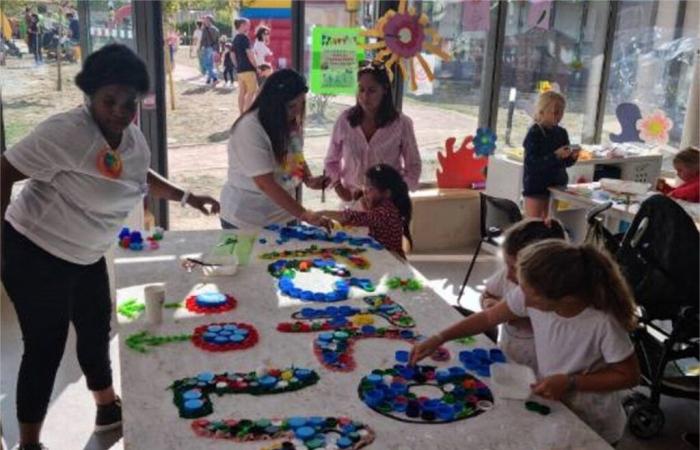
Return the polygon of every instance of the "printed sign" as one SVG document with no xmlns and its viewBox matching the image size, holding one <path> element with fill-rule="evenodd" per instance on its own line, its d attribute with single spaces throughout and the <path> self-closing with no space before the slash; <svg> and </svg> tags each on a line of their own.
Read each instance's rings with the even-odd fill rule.
<svg viewBox="0 0 700 450">
<path fill-rule="evenodd" d="M 312 35 L 311 91 L 315 94 L 354 94 L 356 90 L 356 76 L 359 64 L 365 55 L 358 44 L 358 28 L 314 27 Z"/>
</svg>

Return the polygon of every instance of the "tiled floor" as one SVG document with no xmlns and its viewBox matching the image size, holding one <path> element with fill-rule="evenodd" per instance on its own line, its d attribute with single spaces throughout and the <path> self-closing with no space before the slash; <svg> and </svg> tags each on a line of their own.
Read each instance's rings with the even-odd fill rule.
<svg viewBox="0 0 700 450">
<path fill-rule="evenodd" d="M 94 407 L 77 363 L 74 336 L 71 332 L 61 368 L 56 381 L 51 404 L 44 428 L 44 440 L 51 450 L 89 450 L 122 449 L 121 437 L 117 432 L 98 437 L 92 433 Z M 14 390 L 18 365 L 21 354 L 21 340 L 14 310 L 5 296 L 0 304 L 1 324 L 1 339 L 2 364 L 0 368 L 0 400 L 4 444 L 14 444 L 18 438 L 14 404 L 15 399 Z M 680 434 L 685 431 L 698 431 L 698 402 L 664 398 L 662 405 L 666 418 L 666 426 L 659 437 L 648 441 L 640 441 L 627 435 L 617 447 L 623 450 L 645 450 L 660 449 L 689 450 L 693 448 L 681 442 Z M 466 268 L 465 262 L 435 261 L 417 257 L 412 264 L 430 280 L 430 286 L 449 302 L 454 303 Z M 462 303 L 468 309 L 478 309 L 478 292 L 475 290 L 496 267 L 497 261 L 493 257 L 486 255 L 476 265 Z M 120 384 L 117 341 L 114 337 L 111 346 L 116 386 Z"/>
</svg>

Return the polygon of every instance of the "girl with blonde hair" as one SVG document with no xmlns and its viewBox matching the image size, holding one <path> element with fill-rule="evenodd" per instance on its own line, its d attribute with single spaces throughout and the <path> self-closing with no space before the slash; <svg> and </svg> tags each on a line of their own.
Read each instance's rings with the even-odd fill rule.
<svg viewBox="0 0 700 450">
<path fill-rule="evenodd" d="M 525 151 L 523 179 L 523 191 L 525 214 L 529 217 L 546 219 L 549 203 L 549 193 L 548 188 L 555 186 L 566 186 L 568 182 L 566 168 L 572 165 L 578 160 L 579 148 L 571 145 L 567 131 L 559 125 L 564 113 L 566 102 L 562 95 L 553 91 L 548 91 L 541 94 L 536 105 L 535 122 L 528 131 L 523 143 Z"/>
</svg>

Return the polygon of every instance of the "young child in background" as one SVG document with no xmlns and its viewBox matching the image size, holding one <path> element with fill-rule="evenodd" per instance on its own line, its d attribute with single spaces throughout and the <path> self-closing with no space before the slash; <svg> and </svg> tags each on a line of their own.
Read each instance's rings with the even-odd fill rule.
<svg viewBox="0 0 700 450">
<path fill-rule="evenodd" d="M 518 277 L 524 296 L 512 296 L 485 311 L 475 314 L 415 345 L 411 353 L 410 363 L 414 364 L 432 353 L 445 342 L 480 333 L 498 324 L 529 316 L 533 327 L 538 366 L 538 381 L 532 387 L 533 393 L 552 400 L 561 400 L 585 422 L 611 444 L 620 440 L 627 420 L 621 404 L 620 391 L 638 385 L 640 375 L 639 364 L 628 332 L 635 328 L 634 302 L 629 288 L 615 263 L 606 255 L 592 246 L 575 246 L 560 240 L 544 240 L 524 248 L 518 255 Z"/>
<path fill-rule="evenodd" d="M 670 197 L 696 203 L 700 202 L 700 151 L 694 147 L 689 147 L 677 153 L 673 160 L 673 164 L 679 178 L 682 182 L 679 186 L 675 188 L 671 186 L 661 178 L 657 184 L 657 190 Z"/>
<path fill-rule="evenodd" d="M 391 166 L 384 164 L 378 164 L 368 169 L 365 175 L 366 183 L 361 201 L 363 202 L 364 211 L 358 211 L 349 209 L 344 211 L 323 211 L 321 214 L 336 220 L 343 225 L 368 227 L 370 236 L 376 240 L 389 250 L 394 252 L 405 260 L 405 255 L 402 244 L 404 235 L 412 246 L 412 239 L 409 228 L 412 212 L 412 207 L 407 186 L 399 172 Z"/>
<path fill-rule="evenodd" d="M 515 224 L 507 230 L 502 249 L 505 266 L 486 281 L 486 288 L 480 299 L 481 308 L 485 310 L 505 301 L 512 296 L 523 297 L 523 292 L 519 286 L 516 267 L 518 255 L 524 248 L 533 243 L 546 239 L 565 239 L 566 235 L 563 226 L 555 220 L 526 219 Z M 503 350 L 509 361 L 528 366 L 537 371 L 537 361 L 532 326 L 529 319 L 524 318 L 504 323 L 499 334 L 499 345 Z"/>
<path fill-rule="evenodd" d="M 548 188 L 554 186 L 566 186 L 568 182 L 566 167 L 573 165 L 577 160 L 579 153 L 579 147 L 570 146 L 567 130 L 559 126 L 566 104 L 564 97 L 559 93 L 552 91 L 541 93 L 536 106 L 535 124 L 531 126 L 524 140 L 523 145 L 525 151 L 523 179 L 523 192 L 525 212 L 526 216 L 543 219 L 547 217 L 549 202 L 549 193 Z"/>
<path fill-rule="evenodd" d="M 224 47 L 225 49 L 222 56 L 224 69 L 223 74 L 225 84 L 228 84 L 230 81 L 230 85 L 233 86 L 234 80 L 234 57 L 231 43 L 227 42 Z"/>
</svg>

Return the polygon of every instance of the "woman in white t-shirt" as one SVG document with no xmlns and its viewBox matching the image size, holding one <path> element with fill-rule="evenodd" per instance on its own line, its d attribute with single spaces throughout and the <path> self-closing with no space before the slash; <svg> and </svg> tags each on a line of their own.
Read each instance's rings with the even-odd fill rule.
<svg viewBox="0 0 700 450">
<path fill-rule="evenodd" d="M 19 370 L 17 390 L 17 413 L 20 431 L 19 449 L 28 450 L 45 448 L 39 443 L 42 423 L 45 417 L 54 381 L 66 342 L 69 324 L 73 324 L 76 331 L 78 360 L 97 405 L 95 431 L 105 431 L 121 425 L 121 404 L 113 389 L 109 353 L 111 306 L 110 290 L 104 254 L 115 241 L 119 230 L 130 211 L 141 204 L 146 193 L 192 206 L 206 213 L 219 211 L 218 202 L 211 197 L 193 195 L 176 187 L 149 169 L 150 152 L 142 132 L 133 123 L 139 99 L 148 92 L 149 81 L 145 64 L 126 45 L 110 44 L 87 57 L 81 72 L 76 77 L 76 83 L 86 96 L 86 105 L 48 118 L 0 158 L 2 189 L 2 280 L 17 313 L 24 343 L 24 352 Z M 10 194 L 14 182 L 29 179 L 16 199 L 10 203 Z"/>
<path fill-rule="evenodd" d="M 312 177 L 303 157 L 302 143 L 303 120 L 305 109 L 305 99 L 308 88 L 303 77 L 291 69 L 283 69 L 273 74 L 266 82 L 249 110 L 233 124 L 228 145 L 228 177 L 221 194 L 221 222 L 223 228 L 256 228 L 275 223 L 284 223 L 297 219 L 316 225 L 327 225 L 327 219 L 316 213 L 307 210 L 295 200 L 295 190 L 302 182 L 309 188 L 320 189 L 328 182 L 324 176 Z"/>
<path fill-rule="evenodd" d="M 258 26 L 255 33 L 256 40 L 253 46 L 253 52 L 255 59 L 256 65 L 259 69 L 261 65 L 269 65 L 271 68 L 271 63 L 266 59 L 274 54 L 273 53 L 268 46 L 270 39 L 270 29 L 265 26 Z"/>
<path fill-rule="evenodd" d="M 411 365 L 429 355 L 446 341 L 480 333 L 498 324 L 526 317 L 532 322 L 538 366 L 538 381 L 533 387 L 533 393 L 552 400 L 561 400 L 586 423 L 611 444 L 618 442 L 623 434 L 626 420 L 619 391 L 639 385 L 640 373 L 639 364 L 629 334 L 636 326 L 634 301 L 630 290 L 616 265 L 608 256 L 592 246 L 574 246 L 561 240 L 545 240 L 528 246 L 518 254 L 518 277 L 524 296 L 512 296 L 483 312 L 473 315 L 414 346 L 410 360 Z"/>
</svg>

